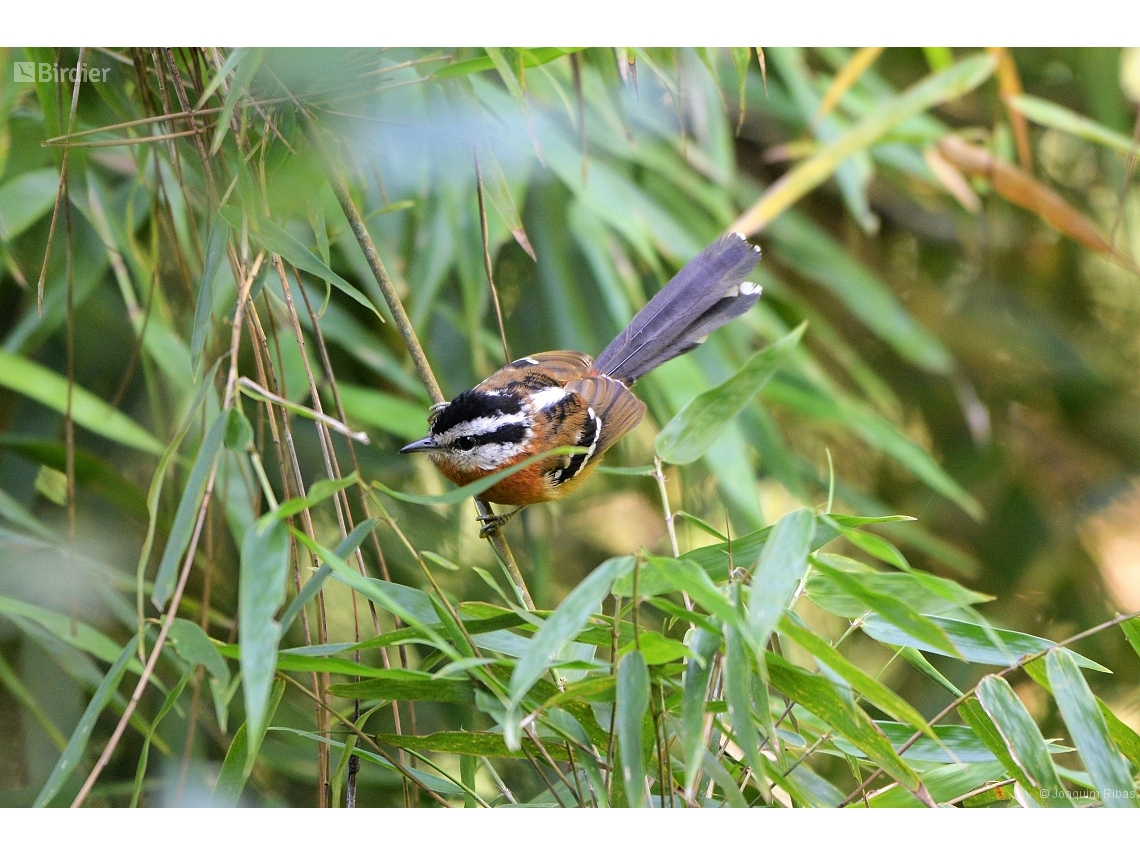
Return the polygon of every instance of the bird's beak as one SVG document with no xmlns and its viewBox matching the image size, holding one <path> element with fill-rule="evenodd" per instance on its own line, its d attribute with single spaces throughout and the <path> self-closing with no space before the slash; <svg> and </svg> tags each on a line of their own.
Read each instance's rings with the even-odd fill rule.
<svg viewBox="0 0 1140 855">
<path fill-rule="evenodd" d="M 430 435 L 429 436 L 412 443 L 400 449 L 400 454 L 408 453 L 428 451 L 440 448 Z"/>
</svg>

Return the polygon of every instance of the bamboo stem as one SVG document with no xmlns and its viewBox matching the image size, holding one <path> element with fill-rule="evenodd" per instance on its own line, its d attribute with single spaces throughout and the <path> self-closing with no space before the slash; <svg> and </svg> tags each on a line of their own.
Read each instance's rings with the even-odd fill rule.
<svg viewBox="0 0 1140 855">
<path fill-rule="evenodd" d="M 445 399 L 412 325 L 365 224 L 362 216 L 342 179 L 329 170 L 329 179 L 333 190 L 390 310 L 397 329 L 412 359 L 413 364 L 433 404 L 443 403 Z M 527 608 L 533 611 L 535 606 L 502 530 L 494 530 L 488 535 L 492 545 L 515 585 Z M 488 503 L 475 498 L 479 516 L 490 516 L 494 513 Z"/>
</svg>

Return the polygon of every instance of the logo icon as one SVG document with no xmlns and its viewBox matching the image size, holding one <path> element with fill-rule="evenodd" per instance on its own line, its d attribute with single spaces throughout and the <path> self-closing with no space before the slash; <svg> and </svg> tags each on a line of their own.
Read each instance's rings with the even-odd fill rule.
<svg viewBox="0 0 1140 855">
<path fill-rule="evenodd" d="M 14 63 L 14 83 L 34 83 L 36 79 L 36 62 L 26 62 L 18 61 Z"/>
</svg>

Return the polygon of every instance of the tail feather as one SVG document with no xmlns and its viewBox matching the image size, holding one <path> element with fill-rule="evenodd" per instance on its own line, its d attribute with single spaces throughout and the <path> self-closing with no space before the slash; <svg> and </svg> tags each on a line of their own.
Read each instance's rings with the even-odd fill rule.
<svg viewBox="0 0 1140 855">
<path fill-rule="evenodd" d="M 638 313 L 627 327 L 595 360 L 594 371 L 613 377 L 629 385 L 657 366 L 698 346 L 711 332 L 750 309 L 759 299 L 760 287 L 742 282 L 759 260 L 760 249 L 748 243 L 741 234 L 733 233 L 718 239 L 691 261 Z"/>
</svg>

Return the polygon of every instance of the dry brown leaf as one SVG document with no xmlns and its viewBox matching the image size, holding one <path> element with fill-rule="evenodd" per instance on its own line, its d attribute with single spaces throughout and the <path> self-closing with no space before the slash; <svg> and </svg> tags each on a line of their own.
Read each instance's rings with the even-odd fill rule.
<svg viewBox="0 0 1140 855">
<path fill-rule="evenodd" d="M 981 202 L 966 178 L 956 167 L 939 154 L 936 148 L 930 147 L 923 152 L 924 159 L 944 189 L 951 195 L 968 211 L 973 214 L 981 213 L 982 207 Z"/>
<path fill-rule="evenodd" d="M 844 94 L 850 89 L 863 73 L 873 65 L 884 49 L 880 47 L 865 47 L 857 50 L 837 73 L 824 95 L 814 117 L 813 122 L 817 121 L 829 113 L 838 103 Z"/>
<path fill-rule="evenodd" d="M 1011 52 L 1006 48 L 986 48 L 998 60 L 995 72 L 1000 94 L 1005 105 L 1014 136 L 1020 164 L 1029 174 L 1033 174 L 1033 165 L 1028 123 L 1024 115 L 1011 107 L 1010 100 L 1024 93 L 1019 73 Z"/>
<path fill-rule="evenodd" d="M 1112 246 L 1084 214 L 1074 208 L 1056 193 L 1018 168 L 997 158 L 984 148 L 968 143 L 950 134 L 938 142 L 937 151 L 943 158 L 966 174 L 987 179 L 995 192 L 1012 203 L 1036 214 L 1047 223 L 1087 248 L 1107 256 L 1133 272 L 1139 272 L 1135 264 Z"/>
</svg>

